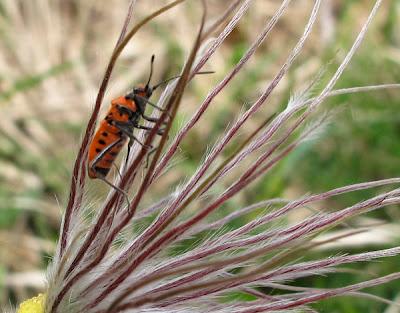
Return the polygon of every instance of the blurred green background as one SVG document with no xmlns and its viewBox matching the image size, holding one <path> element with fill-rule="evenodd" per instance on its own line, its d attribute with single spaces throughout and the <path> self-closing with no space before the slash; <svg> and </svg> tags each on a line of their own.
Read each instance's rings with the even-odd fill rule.
<svg viewBox="0 0 400 313">
<path fill-rule="evenodd" d="M 0 305 L 19 302 L 43 289 L 43 272 L 55 248 L 61 213 L 68 195 L 70 173 L 84 127 L 88 119 L 106 63 L 120 29 L 127 6 L 128 0 L 100 1 L 66 0 L 0 0 L 0 182 Z M 282 162 L 268 177 L 243 192 L 237 202 L 245 204 L 272 197 L 296 198 L 308 192 L 318 192 L 348 184 L 397 176 L 400 168 L 400 117 L 398 113 L 400 91 L 394 89 L 333 97 L 325 103 L 325 108 L 338 108 L 332 123 L 318 140 L 308 142 Z M 212 139 L 216 139 L 243 107 L 257 97 L 285 59 L 301 33 L 309 15 L 312 1 L 300 0 L 294 2 L 273 32 L 236 80 L 217 98 L 211 109 L 182 144 L 183 160 L 156 185 L 153 196 L 170 191 L 176 182 L 193 172 Z M 154 82 L 178 73 L 192 41 L 199 21 L 199 7 L 192 0 L 167 13 L 145 27 L 128 46 L 117 65 L 105 98 L 104 110 L 111 99 L 128 91 L 135 84 L 146 79 L 151 53 L 156 55 Z M 249 133 L 265 115 L 285 106 L 290 95 L 312 80 L 322 67 L 326 67 L 326 79 L 333 72 L 352 43 L 373 4 L 372 0 L 325 0 L 313 33 L 297 62 L 280 84 L 267 104 L 248 128 Z M 336 87 L 340 88 L 400 82 L 400 1 L 385 1 L 370 29 L 365 41 Z M 180 121 L 187 119 L 207 93 L 238 60 L 279 5 L 279 0 L 255 0 L 248 13 L 206 67 L 215 71 L 214 75 L 198 77 L 190 87 L 178 117 Z M 344 252 L 357 252 L 393 246 L 400 243 L 400 212 L 398 207 L 392 206 L 353 221 L 354 225 L 373 225 L 373 231 L 312 253 L 306 257 L 311 259 Z M 297 285 L 327 288 L 359 281 L 398 270 L 398 257 L 383 262 L 351 266 L 338 275 L 296 281 Z M 322 312 L 400 312 L 398 308 L 370 300 L 345 297 L 322 302 L 313 306 Z M 336 198 L 326 203 L 320 209 L 335 210 L 372 195 L 377 191 L 367 191 Z M 370 290 L 375 294 L 391 300 L 400 300 L 400 281 Z M 167 1 L 138 1 L 134 16 L 136 21 Z M 227 1 L 209 0 L 209 20 L 217 18 L 228 5 Z M 97 202 L 108 189 L 102 184 L 90 182 L 88 196 Z M 301 213 L 290 218 L 301 219 Z"/>
</svg>

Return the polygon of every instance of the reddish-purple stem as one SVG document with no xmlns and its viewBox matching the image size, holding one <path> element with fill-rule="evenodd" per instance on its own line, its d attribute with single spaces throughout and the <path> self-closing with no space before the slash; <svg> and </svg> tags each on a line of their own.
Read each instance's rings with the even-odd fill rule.
<svg viewBox="0 0 400 313">
<path fill-rule="evenodd" d="M 276 24 L 291 0 L 287 0 L 282 3 L 280 8 L 273 17 L 267 24 L 262 32 L 243 56 L 238 63 L 224 79 L 210 92 L 197 111 L 190 120 L 180 131 L 159 163 L 153 175 L 152 180 L 156 179 L 160 174 L 176 152 L 180 144 L 188 132 L 198 121 L 209 106 L 214 98 L 223 90 L 248 61 L 265 39 Z M 244 12 L 244 9 L 248 9 L 248 1 L 238 11 L 236 15 L 232 20 L 230 24 L 226 27 L 225 31 L 221 33 L 220 37 L 226 37 L 234 27 Z M 195 70 L 200 69 L 200 65 L 205 61 L 201 60 Z M 205 55 L 206 56 L 210 55 L 208 51 Z M 213 52 L 213 46 L 209 49 Z M 218 43 L 220 40 L 216 40 Z"/>
<path fill-rule="evenodd" d="M 71 218 L 77 207 L 76 203 L 81 203 L 82 195 L 78 195 L 78 201 L 75 201 L 77 190 L 81 190 L 84 188 L 86 175 L 87 166 L 86 165 L 88 146 L 93 134 L 101 105 L 116 59 L 111 58 L 104 75 L 96 100 L 95 105 L 90 118 L 75 162 L 71 181 L 71 185 L 69 199 L 64 216 L 64 221 L 61 234 L 60 251 L 60 256 L 61 258 L 66 248 Z M 127 27 L 131 19 L 134 4 L 137 0 L 131 0 L 121 33 L 116 43 L 114 50 L 116 49 L 123 39 L 126 33 Z M 79 182 L 79 188 L 77 188 L 76 181 L 77 177 L 80 169 Z"/>
</svg>

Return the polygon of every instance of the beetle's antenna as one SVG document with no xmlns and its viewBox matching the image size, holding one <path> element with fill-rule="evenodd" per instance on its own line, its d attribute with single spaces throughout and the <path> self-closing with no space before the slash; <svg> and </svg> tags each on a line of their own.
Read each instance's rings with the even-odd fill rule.
<svg viewBox="0 0 400 313">
<path fill-rule="evenodd" d="M 176 75 L 178 76 L 174 76 L 163 81 L 159 83 L 154 86 L 153 87 L 152 89 L 154 90 L 160 86 L 167 83 L 172 80 L 178 78 L 182 76 L 180 75 Z M 204 71 L 196 73 L 196 75 L 207 74 L 212 74 L 216 72 L 213 71 Z"/>
<path fill-rule="evenodd" d="M 175 76 L 165 80 L 161 82 L 154 86 L 153 85 L 153 90 L 157 89 L 160 86 L 167 83 L 172 80 L 178 78 L 182 76 L 180 75 L 176 76 Z"/>
<path fill-rule="evenodd" d="M 148 88 L 152 77 L 153 71 L 153 66 L 155 57 L 154 53 L 151 58 L 150 67 L 150 72 L 148 80 L 145 87 L 146 89 Z"/>
</svg>

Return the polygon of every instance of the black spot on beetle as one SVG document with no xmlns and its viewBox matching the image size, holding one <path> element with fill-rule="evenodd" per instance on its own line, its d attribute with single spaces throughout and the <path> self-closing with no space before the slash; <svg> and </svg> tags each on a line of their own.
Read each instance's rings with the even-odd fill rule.
<svg viewBox="0 0 400 313">
<path fill-rule="evenodd" d="M 103 132 L 102 135 L 102 136 L 107 137 L 108 135 L 108 133 L 107 132 Z"/>
<path fill-rule="evenodd" d="M 96 166 L 95 168 L 94 168 L 96 172 L 100 173 L 103 176 L 101 177 L 105 177 L 108 173 L 110 170 L 110 168 L 105 168 Z"/>
<path fill-rule="evenodd" d="M 103 151 L 101 149 L 97 148 L 94 150 L 99 153 L 99 152 Z"/>
<path fill-rule="evenodd" d="M 107 143 L 103 140 L 101 139 L 97 141 L 99 142 L 98 143 L 102 145 L 105 145 Z"/>
</svg>

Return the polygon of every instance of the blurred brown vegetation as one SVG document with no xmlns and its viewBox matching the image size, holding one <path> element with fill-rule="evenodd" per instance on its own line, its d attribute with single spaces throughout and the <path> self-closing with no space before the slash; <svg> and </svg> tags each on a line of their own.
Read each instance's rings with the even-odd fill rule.
<svg viewBox="0 0 400 313">
<path fill-rule="evenodd" d="M 2 118 L 0 125 L 0 264 L 1 306 L 10 302 L 16 302 L 40 291 L 43 285 L 42 273 L 54 249 L 61 214 L 69 188 L 70 172 L 85 123 L 89 116 L 103 72 L 126 13 L 128 1 L 40 0 L 36 1 L 2 0 L 0 4 L 0 110 Z M 351 105 L 358 95 L 333 99 L 329 106 L 347 103 L 338 115 L 344 120 L 336 124 L 332 139 L 324 139 L 292 157 L 265 186 L 263 182 L 244 194 L 244 198 L 264 198 L 268 196 L 298 196 L 311 190 L 371 179 L 395 176 L 400 152 L 391 146 L 398 137 L 386 138 L 382 124 L 376 133 L 363 134 L 362 127 L 370 127 L 379 121 L 393 123 L 393 129 L 399 129 L 400 119 L 392 115 L 400 95 L 395 89 L 361 97 L 361 104 Z M 247 102 L 254 100 L 284 60 L 301 32 L 311 7 L 312 1 L 296 0 L 268 39 L 237 80 L 215 101 L 214 106 L 198 124 L 190 136 L 183 144 L 183 161 L 157 184 L 156 192 L 168 191 L 169 186 L 193 171 L 210 142 L 235 116 Z M 193 1 L 189 1 L 147 25 L 129 45 L 118 62 L 105 98 L 104 110 L 112 98 L 125 93 L 147 76 L 150 56 L 156 54 L 154 82 L 174 75 L 179 71 L 199 23 L 199 5 Z M 264 110 L 269 113 L 284 105 L 291 93 L 311 81 L 320 68 L 341 58 L 358 31 L 372 5 L 369 0 L 343 1 L 326 0 L 322 5 L 318 26 L 289 75 L 280 84 L 273 98 Z M 386 1 L 369 32 L 367 40 L 346 73 L 341 85 L 348 87 L 361 85 L 399 82 L 400 38 L 400 5 L 395 1 Z M 276 0 L 266 1 L 256 0 L 245 18 L 210 62 L 208 68 L 216 74 L 196 78 L 185 98 L 178 120 L 183 120 L 191 114 L 208 91 L 240 57 L 268 17 L 272 15 L 281 2 Z M 372 161 L 361 162 L 363 167 L 338 178 L 333 174 L 350 162 L 353 170 L 356 153 L 371 154 Z M 134 17 L 135 22 L 168 1 L 137 1 Z M 209 21 L 215 19 L 227 5 L 227 1 L 209 0 Z M 94 181 L 89 196 L 96 202 L 106 193 L 108 187 Z M 398 208 L 394 208 L 385 216 L 374 216 L 387 222 L 399 217 Z M 301 168 L 296 169 L 293 164 L 303 158 L 310 159 L 301 162 Z M 336 155 L 337 149 L 348 152 Z M 353 148 L 363 144 L 359 151 Z M 329 171 L 323 174 L 327 165 Z"/>
</svg>

